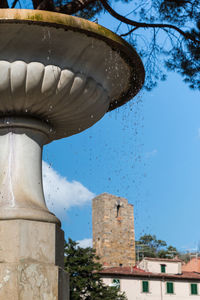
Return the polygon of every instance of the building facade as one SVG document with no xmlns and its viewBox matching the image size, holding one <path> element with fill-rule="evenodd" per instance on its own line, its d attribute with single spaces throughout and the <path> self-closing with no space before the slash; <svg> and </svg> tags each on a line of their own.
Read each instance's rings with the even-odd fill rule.
<svg viewBox="0 0 200 300">
<path fill-rule="evenodd" d="M 118 288 L 126 294 L 128 300 L 179 300 L 200 299 L 200 273 L 192 272 L 182 272 L 181 267 L 181 260 L 155 259 L 150 259 L 146 258 L 140 263 L 138 267 L 130 268 L 132 267 L 121 267 L 104 269 L 101 273 L 104 283 L 111 286 L 113 285 L 118 286 Z"/>
<path fill-rule="evenodd" d="M 119 197 L 104 193 L 94 198 L 92 204 L 92 215 L 93 237 L 93 246 L 96 250 L 96 254 L 100 257 L 100 263 L 105 267 L 115 267 L 134 266 L 136 262 L 135 259 L 135 245 L 134 222 L 133 205 L 129 204 L 126 198 Z"/>
</svg>

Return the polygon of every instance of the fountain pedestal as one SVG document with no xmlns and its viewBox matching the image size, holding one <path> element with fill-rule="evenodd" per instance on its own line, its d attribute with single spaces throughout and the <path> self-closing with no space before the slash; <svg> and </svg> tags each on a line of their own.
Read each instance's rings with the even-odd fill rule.
<svg viewBox="0 0 200 300">
<path fill-rule="evenodd" d="M 43 192 L 41 163 L 43 145 L 48 139 L 48 135 L 51 129 L 46 123 L 33 118 L 28 118 L 11 117 L 0 119 L 0 144 L 4 146 L 0 148 L 0 167 L 1 171 L 0 182 L 0 277 L 0 299 L 19 300 L 65 300 L 69 299 L 69 280 L 68 275 L 64 270 L 64 234 L 60 227 L 60 222 L 53 214 L 49 212 L 46 206 Z"/>
<path fill-rule="evenodd" d="M 0 146 L 0 168 L 1 172 L 0 179 L 0 220 L 13 219 L 18 219 L 35 220 L 47 222 L 60 223 L 60 221 L 47 209 L 44 197 L 42 181 L 42 152 L 43 146 L 48 139 L 48 135 L 51 130 L 49 125 L 41 121 L 33 118 L 9 117 L 0 119 Z"/>
<path fill-rule="evenodd" d="M 0 239 L 1 243 L 0 254 L 0 299 L 19 300 L 69 300 L 69 281 L 68 274 L 63 269 L 63 262 L 64 236 L 63 232 L 58 225 L 52 223 L 24 220 L 7 220 L 3 221 L 0 221 Z"/>
</svg>

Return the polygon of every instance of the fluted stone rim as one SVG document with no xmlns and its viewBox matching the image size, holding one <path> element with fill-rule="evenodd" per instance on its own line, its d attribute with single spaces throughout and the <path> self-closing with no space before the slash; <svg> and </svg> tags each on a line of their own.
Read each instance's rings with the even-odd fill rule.
<svg viewBox="0 0 200 300">
<path fill-rule="evenodd" d="M 36 62 L 26 63 L 23 61 L 15 61 L 12 63 L 0 60 L 0 92 L 0 117 L 4 121 L 0 122 L 0 127 L 19 127 L 21 117 L 33 120 L 40 119 L 46 126 L 46 131 L 48 138 L 47 142 L 75 134 L 82 131 L 96 123 L 107 111 L 109 104 L 108 98 L 106 90 L 93 79 L 82 74 L 73 72 L 67 69 L 62 69 L 53 65 L 46 65 Z M 91 98 L 90 101 L 86 101 L 87 98 Z M 31 120 L 31 126 L 33 125 Z"/>
<path fill-rule="evenodd" d="M 129 66 L 131 70 L 131 74 L 129 82 L 127 91 L 119 96 L 118 99 L 113 99 L 109 106 L 108 111 L 112 110 L 126 103 L 137 94 L 142 87 L 144 82 L 145 74 L 144 67 L 140 58 L 136 51 L 124 40 L 120 37 L 111 31 L 100 25 L 84 19 L 63 14 L 52 12 L 36 10 L 20 9 L 0 9 L 0 23 L 24 23 L 28 24 L 37 25 L 68 29 L 75 31 L 82 32 L 89 36 L 92 36 L 98 39 L 106 42 L 111 48 L 119 53 L 121 57 Z"/>
</svg>

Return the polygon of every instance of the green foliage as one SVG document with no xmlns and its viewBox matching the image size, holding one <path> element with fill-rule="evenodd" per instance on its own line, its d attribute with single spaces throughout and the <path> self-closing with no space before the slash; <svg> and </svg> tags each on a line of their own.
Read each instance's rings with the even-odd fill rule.
<svg viewBox="0 0 200 300">
<path fill-rule="evenodd" d="M 136 247 L 137 259 L 141 260 L 144 257 L 151 257 L 156 258 L 154 257 L 165 258 L 172 258 L 178 255 L 179 254 L 176 248 L 170 245 L 171 246 L 167 246 L 167 244 L 165 241 L 157 239 L 155 235 L 149 235 L 142 235 L 138 241 L 136 241 Z"/>
<path fill-rule="evenodd" d="M 199 12 L 199 1 L 193 0 L 186 1 L 186 0 L 164 0 L 160 1 L 157 1 L 160 14 L 162 20 L 164 20 L 168 22 L 172 22 L 177 24 L 182 25 L 189 22 L 194 20 L 194 19 L 198 20 Z"/>
<path fill-rule="evenodd" d="M 189 83 L 190 88 L 195 89 L 200 89 L 200 46 L 199 44 L 189 40 L 185 43 L 185 47 L 180 47 L 180 45 L 179 44 L 173 48 L 170 59 L 166 61 L 166 67 L 170 70 L 174 71 L 175 70 L 183 76 L 185 82 Z M 200 20 L 197 24 L 197 29 L 191 29 L 190 34 L 200 40 Z"/>
<path fill-rule="evenodd" d="M 150 90 L 157 85 L 157 81 L 167 79 L 166 70 L 168 70 L 179 73 L 191 89 L 200 89 L 200 27 L 199 23 L 200 9 L 200 0 L 162 0 L 142 1 L 137 1 L 139 9 L 134 10 L 134 18 L 141 22 L 145 22 L 149 24 L 167 24 L 177 26 L 178 29 L 182 29 L 189 36 L 183 36 L 177 31 L 173 29 L 165 27 L 147 28 L 141 29 L 140 27 L 135 31 L 127 35 L 128 41 L 135 47 L 142 58 L 145 66 L 146 74 L 146 79 L 145 86 L 147 90 Z"/>
<path fill-rule="evenodd" d="M 77 243 L 69 239 L 68 243 L 65 244 L 65 269 L 70 275 L 70 300 L 78 300 L 82 299 L 87 300 L 102 300 L 100 299 L 109 300 L 127 300 L 123 293 L 119 292 L 117 288 L 104 285 L 100 276 L 98 272 L 102 270 L 102 266 L 98 262 L 98 258 L 95 254 L 95 250 L 89 247 L 87 248 L 83 248 L 79 247 Z"/>
<path fill-rule="evenodd" d="M 103 7 L 99 1 L 91 1 L 90 3 L 81 9 L 75 12 L 74 15 L 78 17 L 83 18 L 90 20 L 94 20 L 99 14 L 102 10 L 103 12 Z M 56 6 L 68 5 L 71 3 L 73 3 L 73 1 L 67 0 L 56 0 L 54 1 Z M 74 2 L 76 2 L 75 0 Z"/>
<path fill-rule="evenodd" d="M 189 253 L 180 253 L 179 256 L 180 259 L 186 263 L 188 263 L 190 261 L 191 257 Z"/>
</svg>

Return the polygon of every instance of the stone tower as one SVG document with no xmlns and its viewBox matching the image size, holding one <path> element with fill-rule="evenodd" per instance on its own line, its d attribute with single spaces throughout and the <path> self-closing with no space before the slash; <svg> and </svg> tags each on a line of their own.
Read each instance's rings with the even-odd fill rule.
<svg viewBox="0 0 200 300">
<path fill-rule="evenodd" d="M 100 257 L 100 261 L 103 266 L 106 267 L 133 266 L 135 265 L 135 245 L 134 224 L 133 205 L 129 204 L 128 203 L 127 199 L 119 197 L 105 193 L 93 198 L 92 208 L 93 236 L 93 246 L 96 250 L 96 254 Z"/>
</svg>

